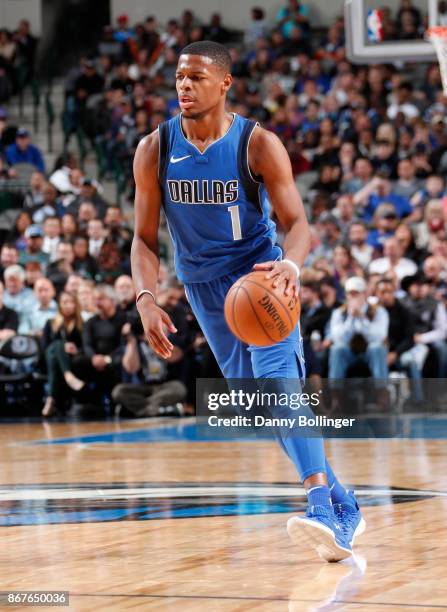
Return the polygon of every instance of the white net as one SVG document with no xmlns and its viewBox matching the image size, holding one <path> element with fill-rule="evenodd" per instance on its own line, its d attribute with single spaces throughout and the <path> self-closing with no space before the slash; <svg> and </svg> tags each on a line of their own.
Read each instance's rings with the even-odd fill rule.
<svg viewBox="0 0 447 612">
<path fill-rule="evenodd" d="M 438 59 L 444 93 L 447 97 L 447 27 L 435 27 L 427 30 L 427 38 L 434 46 Z"/>
</svg>

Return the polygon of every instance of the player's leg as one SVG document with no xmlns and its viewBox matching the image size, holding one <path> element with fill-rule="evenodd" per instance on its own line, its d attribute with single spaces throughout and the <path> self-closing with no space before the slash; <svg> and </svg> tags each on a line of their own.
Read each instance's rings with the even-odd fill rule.
<svg viewBox="0 0 447 612">
<path fill-rule="evenodd" d="M 207 282 L 189 284 L 185 286 L 186 294 L 193 311 L 225 378 L 251 378 L 257 375 L 252 366 L 253 358 L 247 350 L 247 346 L 235 338 L 228 329 L 223 314 L 223 305 L 228 289 L 243 272 Z M 331 507 L 330 495 L 328 491 L 326 475 L 326 464 L 322 439 L 317 437 L 312 439 L 302 438 L 300 446 L 292 442 L 289 438 L 278 436 L 278 441 L 297 467 L 301 465 L 300 474 L 309 493 L 310 505 Z M 297 358 L 302 359 L 296 352 L 300 346 L 298 337 L 289 337 L 287 344 L 288 352 L 285 356 L 283 348 L 269 347 L 270 355 L 266 357 L 267 362 L 273 362 L 275 349 L 279 351 L 281 358 L 274 361 L 279 364 L 293 363 L 294 371 L 282 373 L 286 377 L 297 380 L 304 375 L 299 372 Z M 258 353 L 259 358 L 254 360 L 260 364 L 263 348 Z M 342 555 L 351 554 L 344 549 Z M 281 377 L 281 371 L 276 370 L 277 375 Z M 255 353 L 258 347 L 253 347 Z"/>
<path fill-rule="evenodd" d="M 308 498 L 308 510 L 305 517 L 292 517 L 288 522 L 288 531 L 293 541 L 300 542 L 304 538 L 317 549 L 318 553 L 328 561 L 338 561 L 351 555 L 351 547 L 333 509 L 327 477 L 327 464 L 325 456 L 323 439 L 318 432 L 304 430 L 299 435 L 296 429 L 292 432 L 286 428 L 280 428 L 278 432 L 283 447 L 294 464 L 305 486 Z M 290 397 L 292 393 L 301 391 L 301 381 L 304 377 L 304 365 L 298 326 L 295 331 L 284 341 L 270 347 L 260 347 L 250 346 L 253 370 L 256 379 L 266 379 L 266 384 L 262 391 L 276 393 L 278 398 L 284 393 Z M 301 405 L 298 415 L 312 417 L 313 413 L 309 407 Z M 273 417 L 282 416 L 283 410 L 275 407 L 271 410 Z"/>
</svg>

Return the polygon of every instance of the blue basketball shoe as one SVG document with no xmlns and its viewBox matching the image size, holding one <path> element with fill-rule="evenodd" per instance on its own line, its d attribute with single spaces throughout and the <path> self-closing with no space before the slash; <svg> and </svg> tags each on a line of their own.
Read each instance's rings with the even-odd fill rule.
<svg viewBox="0 0 447 612">
<path fill-rule="evenodd" d="M 321 557 L 329 562 L 335 562 L 352 556 L 352 548 L 331 507 L 320 505 L 309 506 L 307 513 L 304 517 L 296 516 L 290 518 L 287 523 L 287 531 L 293 542 L 300 546 L 304 541 L 313 546 Z"/>
<path fill-rule="evenodd" d="M 353 491 L 348 489 L 347 493 L 352 503 L 339 503 L 333 505 L 335 515 L 351 547 L 354 545 L 355 538 L 363 533 L 366 527 L 366 522 L 362 515 Z"/>
</svg>

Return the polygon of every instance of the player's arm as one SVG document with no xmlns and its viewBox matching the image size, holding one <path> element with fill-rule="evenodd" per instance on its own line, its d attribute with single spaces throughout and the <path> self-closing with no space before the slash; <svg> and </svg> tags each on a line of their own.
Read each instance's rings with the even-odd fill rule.
<svg viewBox="0 0 447 612">
<path fill-rule="evenodd" d="M 294 263 L 300 270 L 310 250 L 310 231 L 303 204 L 295 182 L 288 153 L 277 136 L 271 132 L 258 127 L 254 130 L 251 140 L 249 152 L 249 163 L 252 174 L 262 176 L 265 185 L 274 211 L 285 231 L 285 237 L 283 247 L 285 259 Z M 268 271 L 267 277 L 274 278 L 274 287 L 284 282 L 286 296 L 293 291 L 298 297 L 298 275 L 294 266 L 286 261 L 280 262 L 267 262 L 255 265 L 255 269 Z"/>
<path fill-rule="evenodd" d="M 147 289 L 156 295 L 159 264 L 158 231 L 159 225 L 161 201 L 161 191 L 158 179 L 158 132 L 154 132 L 141 140 L 136 151 L 134 161 L 134 174 L 136 187 L 134 213 L 135 217 L 135 229 L 131 252 L 132 275 L 137 296 L 141 290 Z M 137 306 L 146 336 L 151 346 L 160 356 L 167 358 L 171 356 L 173 346 L 168 339 L 164 330 L 164 325 L 172 332 L 177 331 L 166 312 L 157 306 L 150 294 L 143 294 L 138 301 Z"/>
</svg>

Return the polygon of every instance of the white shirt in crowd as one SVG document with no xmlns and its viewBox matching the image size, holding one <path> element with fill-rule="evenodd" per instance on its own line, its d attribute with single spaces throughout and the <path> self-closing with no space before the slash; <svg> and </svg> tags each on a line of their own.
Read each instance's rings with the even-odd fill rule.
<svg viewBox="0 0 447 612">
<path fill-rule="evenodd" d="M 50 262 L 56 261 L 57 257 L 57 248 L 60 241 L 60 237 L 58 236 L 51 238 L 48 236 L 44 236 L 42 248 L 42 251 L 48 254 L 50 258 Z"/>
<path fill-rule="evenodd" d="M 410 259 L 403 257 L 399 259 L 398 263 L 394 266 L 392 266 L 389 257 L 383 257 L 372 261 L 368 268 L 369 274 L 385 274 L 392 269 L 395 273 L 400 282 L 405 276 L 410 276 L 416 274 L 417 270 L 417 265 Z"/>
<path fill-rule="evenodd" d="M 374 250 L 372 246 L 368 244 L 364 244 L 361 248 L 355 245 L 351 245 L 351 253 L 354 259 L 359 263 L 362 268 L 366 268 L 370 264 L 373 254 Z"/>
<path fill-rule="evenodd" d="M 399 113 L 403 113 L 406 119 L 413 119 L 419 117 L 420 113 L 418 108 L 413 103 L 408 102 L 401 104 L 393 103 L 389 106 L 387 111 L 387 115 L 389 119 L 394 120 Z"/>
<path fill-rule="evenodd" d="M 104 242 L 104 238 L 99 238 L 101 239 L 90 239 L 89 242 L 89 253 L 92 257 L 96 257 L 98 256 L 102 246 Z"/>
</svg>

